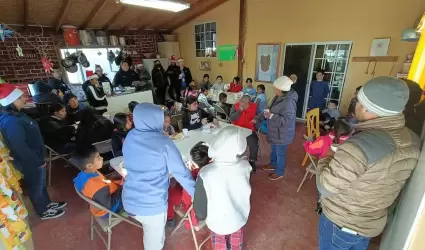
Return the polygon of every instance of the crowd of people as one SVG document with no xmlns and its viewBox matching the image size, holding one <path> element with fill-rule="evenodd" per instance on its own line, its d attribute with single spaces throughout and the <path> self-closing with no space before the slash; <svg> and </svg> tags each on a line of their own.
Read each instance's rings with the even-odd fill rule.
<svg viewBox="0 0 425 250">
<path fill-rule="evenodd" d="M 239 76 L 226 86 L 218 75 L 215 83 L 211 83 L 208 73 L 203 76 L 199 91 L 183 59 L 171 58 L 171 65 L 165 70 L 158 60 L 151 75 L 139 64 L 133 72 L 128 61 L 122 61 L 120 70 L 111 83 L 98 66 L 93 73 L 88 73 L 87 82 L 83 85 L 90 107 L 84 107 L 56 72 L 48 84 L 40 81 L 35 84 L 38 93 L 33 100 L 40 103 L 50 103 L 48 114 L 34 121 L 24 113 L 25 99 L 22 91 L 9 84 L 0 84 L 0 132 L 11 153 L 15 167 L 23 174 L 31 202 L 41 219 L 50 219 L 62 216 L 67 203 L 50 201 L 46 186 L 46 163 L 44 159 L 45 145 L 60 154 L 72 155 L 73 164 L 82 171 L 74 179 L 75 186 L 82 194 L 116 213 L 125 212 L 143 224 L 145 249 L 154 250 L 163 249 L 166 226 L 175 227 L 174 207 L 182 202 L 185 211 L 194 206 L 191 215 L 195 225 L 200 221 L 205 221 L 211 233 L 214 249 L 243 249 L 243 230 L 250 214 L 251 176 L 257 172 L 256 164 L 259 147 L 258 130 L 265 134 L 271 147 L 270 163 L 261 169 L 270 172 L 268 179 L 275 182 L 285 175 L 288 146 L 293 143 L 296 132 L 296 117 L 298 94 L 292 87 L 297 78 L 281 76 L 273 84 L 274 97 L 267 103 L 264 85 L 260 84 L 254 89 L 252 78 L 247 78 L 243 87 Z M 321 108 L 322 136 L 308 139 L 304 146 L 305 151 L 319 159 L 317 175 L 319 226 L 319 249 L 367 249 L 370 238 L 379 235 L 385 226 L 388 209 L 394 202 L 417 162 L 420 152 L 420 143 L 417 130 L 411 131 L 405 125 L 419 119 L 420 96 L 414 82 L 388 77 L 376 77 L 357 89 L 351 102 L 347 116 L 342 116 L 335 101 L 326 102 L 330 86 L 323 80 L 324 72 L 319 71 L 313 84 L 308 109 Z M 101 115 L 107 110 L 106 94 L 99 82 L 108 82 L 112 85 L 132 86 L 135 81 L 148 81 L 152 75 L 157 105 L 133 101 L 128 104 L 129 113 L 116 113 L 111 121 Z M 235 126 L 223 127 L 211 144 L 200 141 L 190 151 L 190 166 L 186 165 L 179 151 L 171 139 L 184 129 L 196 130 L 209 123 L 217 125 L 224 117 Z M 99 171 L 103 166 L 103 158 L 110 156 L 99 153 L 92 144 L 111 139 L 113 157 L 123 156 L 127 173 L 125 178 L 116 173 L 106 176 Z M 226 91 L 243 94 L 234 105 L 228 105 Z M 209 96 L 209 90 L 219 91 L 219 99 L 215 106 Z M 182 127 L 173 124 L 172 117 L 180 115 Z M 96 216 L 104 216 L 107 212 L 91 208 L 91 212 Z M 181 111 L 175 104 L 184 99 Z M 249 151 L 248 159 L 242 157 L 247 147 Z M 167 89 L 174 100 L 166 100 Z M 240 128 L 251 130 L 247 137 Z M 143 151 L 143 163 L 139 160 Z"/>
</svg>

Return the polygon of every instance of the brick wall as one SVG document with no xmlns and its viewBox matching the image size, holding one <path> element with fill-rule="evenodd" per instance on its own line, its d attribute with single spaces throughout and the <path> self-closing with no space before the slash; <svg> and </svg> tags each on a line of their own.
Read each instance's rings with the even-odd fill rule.
<svg viewBox="0 0 425 250">
<path fill-rule="evenodd" d="M 33 44 L 39 47 L 43 45 L 48 45 L 43 47 L 45 53 L 52 61 L 55 67 L 60 67 L 59 62 L 60 61 L 59 54 L 55 49 L 55 45 L 63 44 L 63 38 L 59 35 L 52 36 L 51 33 L 44 35 L 44 37 L 36 38 L 34 36 L 41 33 L 27 33 L 22 35 L 26 38 L 15 37 L 6 39 L 4 43 L 0 41 L 0 77 L 7 82 L 16 83 L 27 83 L 33 81 L 33 80 L 48 79 L 50 76 L 44 72 L 41 62 L 42 53 L 30 45 Z M 137 54 L 131 56 L 136 60 L 153 57 L 157 52 L 157 42 L 163 41 L 162 36 L 158 34 L 150 33 L 144 34 L 133 34 L 123 35 L 127 41 L 133 44 L 123 47 L 127 50 L 136 51 Z M 16 49 L 18 43 L 23 50 L 24 56 L 23 58 L 18 57 Z"/>
</svg>

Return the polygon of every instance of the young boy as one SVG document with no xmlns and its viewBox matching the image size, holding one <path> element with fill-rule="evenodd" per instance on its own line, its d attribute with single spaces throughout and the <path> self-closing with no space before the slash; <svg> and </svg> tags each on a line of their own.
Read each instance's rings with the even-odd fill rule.
<svg viewBox="0 0 425 250">
<path fill-rule="evenodd" d="M 245 95 L 249 95 L 253 101 L 254 100 L 255 100 L 257 94 L 256 89 L 252 86 L 253 82 L 252 78 L 247 78 L 246 81 L 246 86 L 247 87 L 243 88 L 243 94 Z"/>
<path fill-rule="evenodd" d="M 121 195 L 122 187 L 117 183 L 121 182 L 120 178 L 116 180 L 108 180 L 97 170 L 103 167 L 103 159 L 94 146 L 91 145 L 86 148 L 77 150 L 72 158 L 72 160 L 81 171 L 73 181 L 75 186 L 79 192 L 113 212 L 118 213 L 123 210 L 123 207 L 121 199 Z M 103 216 L 107 214 L 106 212 L 91 206 L 90 209 L 91 213 L 96 216 Z"/>
<path fill-rule="evenodd" d="M 226 116 L 229 116 L 231 106 L 225 102 L 227 102 L 227 94 L 225 93 L 220 93 L 219 96 L 219 101 L 218 106 L 220 106 L 223 110 L 224 111 Z M 225 119 L 225 116 L 222 114 L 220 114 L 220 117 L 223 119 Z"/>
<path fill-rule="evenodd" d="M 129 117 L 130 120 L 133 124 L 133 112 L 135 107 L 137 106 L 138 102 L 134 101 L 132 101 L 128 104 L 129 112 L 130 110 Z"/>
<path fill-rule="evenodd" d="M 194 209 L 198 221 L 206 220 L 206 224 L 211 231 L 213 249 L 241 249 L 243 244 L 243 228 L 247 222 L 250 211 L 250 197 L 251 193 L 250 178 L 251 167 L 248 161 L 239 157 L 245 152 L 247 144 L 246 135 L 243 130 L 234 126 L 229 126 L 224 128 L 217 134 L 216 138 L 209 148 L 208 156 L 215 161 L 207 165 L 200 170 L 196 183 L 194 202 Z"/>
<path fill-rule="evenodd" d="M 255 102 L 257 105 L 257 115 L 264 112 L 265 109 L 267 105 L 267 100 L 265 94 L 265 86 L 262 84 L 261 84 L 257 86 L 257 95 L 255 101 Z"/>
<path fill-rule="evenodd" d="M 170 116 L 179 115 L 181 112 L 178 110 L 177 109 L 175 101 L 170 100 L 166 102 L 166 103 L 167 110 L 166 111 Z"/>
<path fill-rule="evenodd" d="M 163 130 L 165 135 L 168 136 L 174 136 L 176 133 L 174 128 L 171 124 L 171 117 L 170 115 L 166 113 L 164 116 L 164 126 Z"/>
<path fill-rule="evenodd" d="M 209 78 L 209 74 L 204 74 L 203 79 L 203 80 L 200 84 L 201 89 L 203 87 L 207 87 L 205 88 L 209 89 L 213 86 L 212 85 L 210 82 Z"/>
<path fill-rule="evenodd" d="M 204 86 L 204 87 L 201 88 L 201 92 L 198 97 L 198 102 L 204 104 L 206 108 L 207 108 L 210 113 L 214 113 L 215 109 L 209 102 L 208 99 L 209 89 Z"/>
<path fill-rule="evenodd" d="M 337 110 L 338 103 L 337 101 L 331 100 L 328 104 L 328 108 L 323 110 L 321 116 L 321 123 L 324 127 L 325 130 L 328 131 L 333 127 L 333 125 L 335 122 L 341 115 L 338 109 Z"/>
</svg>

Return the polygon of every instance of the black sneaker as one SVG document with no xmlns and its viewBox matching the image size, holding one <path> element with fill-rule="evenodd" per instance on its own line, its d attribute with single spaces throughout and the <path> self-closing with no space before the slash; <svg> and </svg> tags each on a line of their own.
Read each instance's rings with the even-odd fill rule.
<svg viewBox="0 0 425 250">
<path fill-rule="evenodd" d="M 59 210 L 53 209 L 49 209 L 43 213 L 40 217 L 43 220 L 45 220 L 57 218 L 65 214 L 65 211 L 64 211 L 60 209 Z"/>
<path fill-rule="evenodd" d="M 52 202 L 46 207 L 49 209 L 61 209 L 67 206 L 67 202 Z"/>
</svg>

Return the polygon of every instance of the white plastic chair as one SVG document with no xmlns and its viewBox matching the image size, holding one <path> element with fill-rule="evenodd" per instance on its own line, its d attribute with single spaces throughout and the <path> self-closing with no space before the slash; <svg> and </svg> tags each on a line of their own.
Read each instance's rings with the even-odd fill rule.
<svg viewBox="0 0 425 250">
<path fill-rule="evenodd" d="M 139 228 L 143 229 L 142 225 L 139 224 L 128 219 L 123 216 L 113 212 L 102 206 L 98 203 L 86 197 L 74 187 L 78 195 L 91 206 L 93 206 L 108 213 L 107 216 L 94 216 L 90 211 L 90 238 L 93 242 L 93 232 L 95 231 L 102 240 L 107 248 L 107 250 L 111 250 L 112 228 L 114 227 L 122 222 L 126 222 Z M 107 234 L 107 239 L 103 238 L 101 231 Z M 96 227 L 94 221 L 98 222 Z"/>
<path fill-rule="evenodd" d="M 230 125 L 231 121 L 228 115 L 224 110 L 222 107 L 217 104 L 214 104 L 213 107 L 214 107 L 217 114 L 215 115 L 217 119 L 223 122 L 229 123 Z M 222 119 L 219 114 L 224 114 L 226 118 Z"/>
<path fill-rule="evenodd" d="M 189 221 L 190 227 L 191 227 L 191 231 L 196 250 L 200 250 L 202 247 L 211 237 L 210 235 L 204 240 L 199 244 L 196 235 L 195 231 L 197 232 L 201 230 L 206 225 L 205 221 L 200 221 L 197 226 L 194 226 L 190 214 L 193 209 L 193 203 L 185 214 L 176 207 L 176 206 L 173 208 L 175 212 L 181 219 L 179 223 L 176 227 L 172 232 L 170 236 L 170 237 L 179 229 L 183 226 L 185 221 Z"/>
</svg>

